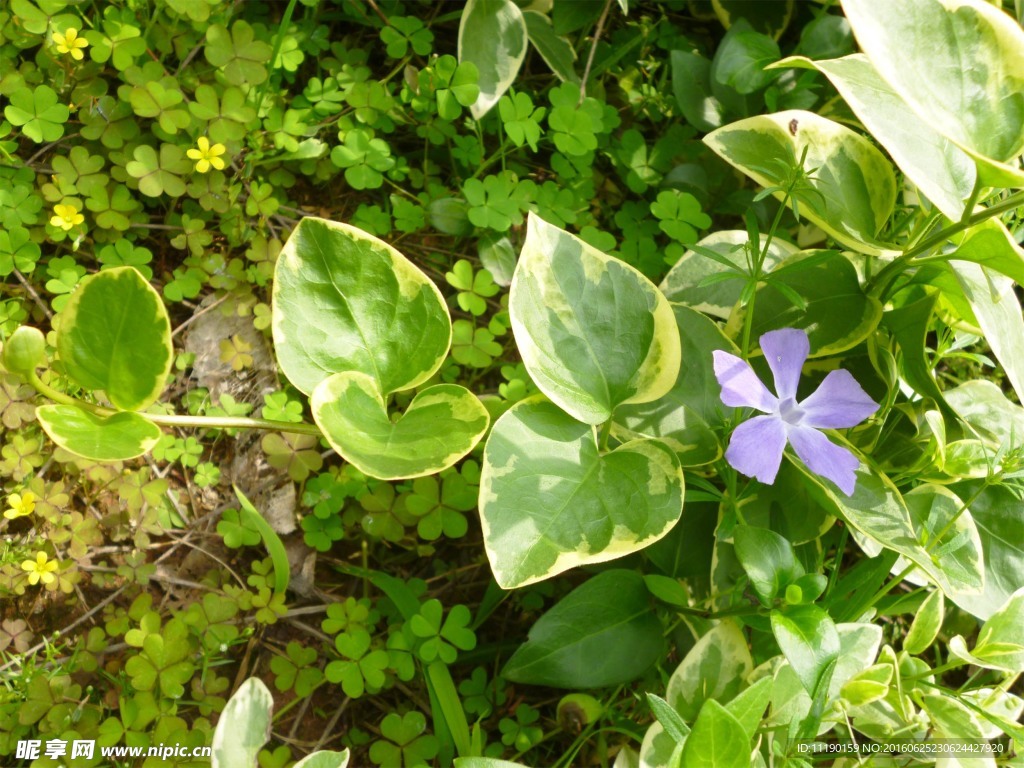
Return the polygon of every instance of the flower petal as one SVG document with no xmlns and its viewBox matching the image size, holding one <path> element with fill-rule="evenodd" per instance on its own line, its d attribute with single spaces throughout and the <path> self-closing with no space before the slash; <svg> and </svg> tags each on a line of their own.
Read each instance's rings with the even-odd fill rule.
<svg viewBox="0 0 1024 768">
<path fill-rule="evenodd" d="M 803 329 L 786 328 L 765 333 L 760 338 L 759 343 L 774 377 L 776 394 L 780 400 L 795 397 L 803 365 L 809 353 L 809 338 Z"/>
<path fill-rule="evenodd" d="M 861 462 L 849 449 L 832 443 L 824 434 L 813 428 L 801 425 L 788 427 L 788 437 L 797 455 L 812 472 L 833 482 L 849 497 L 853 494 L 856 483 L 856 471 Z"/>
<path fill-rule="evenodd" d="M 842 369 L 830 371 L 816 391 L 799 404 L 803 414 L 800 425 L 815 428 L 846 428 L 855 426 L 871 416 L 878 408 L 878 404 L 870 398 L 848 370 Z"/>
<path fill-rule="evenodd" d="M 721 399 L 724 404 L 731 407 L 751 407 L 766 413 L 770 413 L 778 409 L 778 401 L 767 389 L 747 362 L 736 356 L 716 349 L 713 353 L 713 364 L 716 377 L 722 389 Z"/>
<path fill-rule="evenodd" d="M 786 440 L 786 428 L 781 419 L 774 415 L 755 417 L 741 424 L 733 431 L 725 457 L 729 464 L 739 472 L 767 484 L 774 483 L 781 462 Z"/>
</svg>

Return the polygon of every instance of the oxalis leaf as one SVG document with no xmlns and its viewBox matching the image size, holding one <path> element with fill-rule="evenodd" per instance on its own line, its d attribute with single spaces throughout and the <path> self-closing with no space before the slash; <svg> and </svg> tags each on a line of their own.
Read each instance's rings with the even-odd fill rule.
<svg viewBox="0 0 1024 768">
<path fill-rule="evenodd" d="M 404 414 L 395 422 L 391 421 L 386 410 L 384 398 L 374 379 L 361 372 L 337 373 L 319 384 L 311 397 L 313 417 L 335 450 L 364 473 L 379 479 L 411 478 L 440 472 L 466 455 L 483 436 L 489 424 L 489 415 L 481 402 L 471 393 L 459 385 L 441 384 L 426 388 L 415 396 Z"/>
<path fill-rule="evenodd" d="M 664 296 L 636 269 L 606 255 L 576 237 L 530 214 L 528 232 L 512 282 L 509 307 L 512 327 L 524 363 L 542 392 L 575 418 L 592 425 L 607 421 L 617 404 L 653 401 L 670 391 L 680 367 L 680 342 L 671 308 Z"/>
<path fill-rule="evenodd" d="M 497 421 L 486 446 L 480 486 L 480 511 L 486 549 L 497 583 L 505 588 L 517 587 L 545 579 L 579 565 L 606 561 L 637 551 L 663 537 L 680 518 L 682 510 L 683 474 L 673 449 L 662 440 L 644 439 L 631 441 L 608 453 L 600 454 L 594 428 L 578 421 L 551 404 L 532 400 L 517 404 Z"/>
<path fill-rule="evenodd" d="M 442 295 L 428 277 L 391 246 L 355 227 L 307 216 L 294 229 L 277 260 L 273 294 L 273 336 L 280 366 L 293 385 L 306 394 L 312 393 L 318 384 L 336 372 L 357 371 L 372 378 L 383 395 L 411 388 L 429 379 L 442 364 L 451 342 L 451 322 Z"/>
<path fill-rule="evenodd" d="M 83 279 L 63 310 L 57 336 L 57 349 L 68 373 L 79 385 L 92 390 L 103 390 L 111 403 L 124 410 L 139 410 L 153 403 L 163 390 L 173 357 L 170 323 L 165 306 L 157 293 L 135 268 L 120 266 Z"/>
</svg>

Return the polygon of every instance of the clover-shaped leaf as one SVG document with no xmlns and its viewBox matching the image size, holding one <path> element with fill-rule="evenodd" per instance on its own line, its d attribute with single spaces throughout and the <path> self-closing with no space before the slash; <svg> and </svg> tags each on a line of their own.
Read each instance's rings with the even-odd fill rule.
<svg viewBox="0 0 1024 768">
<path fill-rule="evenodd" d="M 368 690 L 379 690 L 385 681 L 384 671 L 388 665 L 389 657 L 385 650 L 370 650 L 371 640 L 370 634 L 362 629 L 336 636 L 335 645 L 338 651 L 344 658 L 331 661 L 325 669 L 325 676 L 331 683 L 340 683 L 346 695 L 352 698 L 359 698 Z"/>
<path fill-rule="evenodd" d="M 457 657 L 456 649 L 469 650 L 476 646 L 476 635 L 468 628 L 471 621 L 470 609 L 463 605 L 456 605 L 449 613 L 442 624 L 443 607 L 439 600 L 432 599 L 424 603 L 419 613 L 410 619 L 409 626 L 413 634 L 422 640 L 417 650 L 419 657 L 428 664 L 438 658 L 446 664 L 454 663 Z"/>
<path fill-rule="evenodd" d="M 230 33 L 224 25 L 214 24 L 207 29 L 204 52 L 208 61 L 222 73 L 229 83 L 236 86 L 261 84 L 268 77 L 265 63 L 270 60 L 273 50 L 268 43 L 256 39 L 253 27 L 243 20 L 237 20 L 232 25 Z"/>
<path fill-rule="evenodd" d="M 171 78 L 170 84 L 154 81 L 150 81 L 141 86 L 137 86 L 127 91 L 128 99 L 136 115 L 156 120 L 163 131 L 172 135 L 189 126 L 191 119 L 187 110 L 177 106 L 183 102 L 184 96 Z"/>
<path fill-rule="evenodd" d="M 299 699 L 310 695 L 323 679 L 323 672 L 315 665 L 319 655 L 315 649 L 305 646 L 298 642 L 290 641 L 286 648 L 286 655 L 276 655 L 271 659 L 270 666 L 275 675 L 275 687 L 280 691 L 287 691 L 294 688 L 295 694 Z"/>
<path fill-rule="evenodd" d="M 23 134 L 37 143 L 54 142 L 64 134 L 64 124 L 69 118 L 70 112 L 67 106 L 60 103 L 56 92 L 47 85 L 39 85 L 33 89 L 21 88 L 10 95 L 10 103 L 4 110 L 5 117 L 14 125 L 21 128 Z"/>
<path fill-rule="evenodd" d="M 499 114 L 508 136 L 518 147 L 528 144 L 535 153 L 538 148 L 537 143 L 540 138 L 542 130 L 540 126 L 540 122 L 546 113 L 546 108 L 542 107 L 535 108 L 532 100 L 528 93 L 510 91 L 498 101 Z"/>
<path fill-rule="evenodd" d="M 240 516 L 240 511 L 233 509 L 226 509 L 217 525 L 217 533 L 223 538 L 224 544 L 230 548 L 239 548 L 243 546 L 255 546 L 262 540 L 258 529 L 249 525 L 245 519 Z"/>
<path fill-rule="evenodd" d="M 331 153 L 331 161 L 339 167 L 345 169 L 345 180 L 355 189 L 371 189 L 380 187 L 383 182 L 383 172 L 393 167 L 395 162 L 389 146 L 383 139 L 373 138 L 371 133 L 360 129 L 347 132 L 343 145 L 336 146 Z"/>
<path fill-rule="evenodd" d="M 301 526 L 304 532 L 304 540 L 306 544 L 320 552 L 325 552 L 329 551 L 334 542 L 344 538 L 344 525 L 340 516 L 334 514 L 324 518 L 314 515 L 302 518 Z"/>
<path fill-rule="evenodd" d="M 176 145 L 164 143 L 160 147 L 159 155 L 153 147 L 146 145 L 136 147 L 133 160 L 127 163 L 126 170 L 133 177 L 138 180 L 139 190 L 148 197 L 158 197 L 163 194 L 173 197 L 179 197 L 185 194 L 186 187 L 180 176 L 191 171 L 191 164 L 185 156 L 185 151 Z"/>
<path fill-rule="evenodd" d="M 423 22 L 418 18 L 407 16 L 398 16 L 392 15 L 389 19 L 389 26 L 383 28 L 380 33 L 381 41 L 385 44 L 388 57 L 397 59 L 406 56 L 410 46 L 417 55 L 428 56 L 432 49 L 434 36 L 430 30 L 425 28 Z"/>
<path fill-rule="evenodd" d="M 454 321 L 452 325 L 452 341 L 451 352 L 452 356 L 458 364 L 478 368 L 485 368 L 491 365 L 494 359 L 502 354 L 503 350 L 502 345 L 496 342 L 494 334 L 486 328 L 476 327 L 468 320 L 460 319 Z"/>
<path fill-rule="evenodd" d="M 31 239 L 29 230 L 23 227 L 15 227 L 0 231 L 0 276 L 8 276 L 16 269 L 23 273 L 31 273 L 35 268 L 41 254 L 40 246 Z"/>
<path fill-rule="evenodd" d="M 476 102 L 480 90 L 478 84 L 478 70 L 475 64 L 468 62 L 459 63 L 452 55 L 443 55 L 434 62 L 432 71 L 438 114 L 443 120 L 454 121 L 459 117 L 463 107 L 469 107 Z"/>
<path fill-rule="evenodd" d="M 163 695 L 173 699 L 181 697 L 184 693 L 183 684 L 190 679 L 195 669 L 194 663 L 188 658 L 192 652 L 189 641 L 187 625 L 177 619 L 171 619 L 159 634 L 153 633 L 146 635 L 142 642 L 142 652 L 126 661 L 125 671 L 131 676 L 133 687 L 137 690 L 146 691 L 158 688 Z"/>
<path fill-rule="evenodd" d="M 439 750 L 439 743 L 434 735 L 422 735 L 426 728 L 426 720 L 423 714 L 417 711 L 411 711 L 402 716 L 397 713 L 389 713 L 380 724 L 380 732 L 386 740 L 380 740 L 371 745 L 369 754 L 372 761 L 383 768 L 416 768 L 425 765 L 436 756 Z"/>
<path fill-rule="evenodd" d="M 496 174 L 492 174 L 482 180 L 473 178 L 464 183 L 462 190 L 469 207 L 468 214 L 469 219 L 475 226 L 492 229 L 502 232 L 507 231 L 512 225 L 522 223 L 522 218 L 519 202 L 514 194 L 518 183 L 516 175 L 510 170 Z"/>
<path fill-rule="evenodd" d="M 711 224 L 711 218 L 701 210 L 699 201 L 691 194 L 674 190 L 666 190 L 659 193 L 657 200 L 650 205 L 651 213 L 658 219 L 661 230 L 679 243 L 690 244 L 696 242 L 698 235 L 697 229 L 708 228 Z"/>
<path fill-rule="evenodd" d="M 474 272 L 472 265 L 468 260 L 460 259 L 445 276 L 448 283 L 458 290 L 457 299 L 460 308 L 476 316 L 483 315 L 487 309 L 486 299 L 491 297 L 498 293 L 499 289 L 486 269 Z"/>
</svg>

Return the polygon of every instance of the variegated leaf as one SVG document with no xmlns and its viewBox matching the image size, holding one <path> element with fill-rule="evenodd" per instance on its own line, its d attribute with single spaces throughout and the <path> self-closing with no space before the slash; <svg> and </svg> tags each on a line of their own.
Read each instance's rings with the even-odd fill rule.
<svg viewBox="0 0 1024 768">
<path fill-rule="evenodd" d="M 680 345 L 670 305 L 658 289 L 633 267 L 606 255 L 576 237 L 530 214 L 527 235 L 511 286 L 510 307 L 511 322 L 517 344 L 527 369 L 543 393 L 575 418 L 592 425 L 608 420 L 617 404 L 657 400 L 671 388 L 680 366 Z"/>
<path fill-rule="evenodd" d="M 451 466 L 473 449 L 486 431 L 489 421 L 488 413 L 481 402 L 465 388 L 451 384 L 434 385 L 418 392 L 403 415 L 394 422 L 389 418 L 383 395 L 372 377 L 356 372 L 337 373 L 318 385 L 311 398 L 313 417 L 333 448 L 344 458 L 370 477 L 389 480 L 409 478 L 437 473 Z"/>
<path fill-rule="evenodd" d="M 901 0 L 897 4 L 870 0 L 843 0 L 843 10 L 862 49 L 883 79 L 909 104 L 921 121 L 954 142 L 975 159 L 984 185 L 1017 187 L 1024 185 L 1024 174 L 1014 162 L 1024 149 L 1024 32 L 1011 16 L 985 0 Z"/>
<path fill-rule="evenodd" d="M 307 216 L 295 227 L 277 261 L 273 294 L 273 336 L 280 366 L 291 383 L 307 395 L 334 372 L 357 371 L 372 377 L 383 394 L 410 389 L 428 380 L 442 364 L 451 342 L 451 322 L 444 300 L 434 283 L 395 248 L 357 228 L 345 224 Z"/>
<path fill-rule="evenodd" d="M 762 185 L 768 187 L 787 184 L 785 168 L 797 165 L 806 148 L 804 171 L 810 175 L 809 187 L 817 192 L 805 193 L 799 205 L 800 213 L 844 244 L 856 250 L 874 255 L 893 255 L 896 250 L 876 239 L 894 209 L 896 183 L 892 165 L 868 139 L 840 124 L 806 111 L 791 110 L 746 119 L 724 126 L 704 137 L 705 143 L 726 161 Z M 774 196 L 781 199 L 784 193 L 777 191 Z"/>
<path fill-rule="evenodd" d="M 673 450 L 663 441 L 651 439 L 634 440 L 602 455 L 594 428 L 571 417 L 550 403 L 531 400 L 519 403 L 497 421 L 485 447 L 480 487 L 480 512 L 486 549 L 497 583 L 506 589 L 536 582 L 581 565 L 607 561 L 637 551 L 664 536 L 678 520 L 682 511 L 683 474 Z"/>
</svg>

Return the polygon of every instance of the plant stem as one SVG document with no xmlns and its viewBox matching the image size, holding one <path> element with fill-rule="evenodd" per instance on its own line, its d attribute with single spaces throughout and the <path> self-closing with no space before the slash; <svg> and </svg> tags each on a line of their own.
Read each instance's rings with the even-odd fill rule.
<svg viewBox="0 0 1024 768">
<path fill-rule="evenodd" d="M 245 429 L 258 429 L 323 436 L 317 425 L 304 422 L 289 422 L 249 417 L 232 417 L 190 416 L 174 414 L 139 413 L 145 418 L 159 425 L 181 427 L 224 429 L 240 428 Z M 29 377 L 29 384 L 46 397 L 58 403 L 77 407 L 101 417 L 108 417 L 123 412 L 118 410 L 96 405 L 65 394 L 45 384 L 34 371 Z"/>
<path fill-rule="evenodd" d="M 881 270 L 868 285 L 868 294 L 880 299 L 899 275 L 913 264 L 914 259 L 945 243 L 951 237 L 983 221 L 1024 206 L 1024 192 L 1017 192 L 977 213 L 972 214 L 945 228 L 906 251 Z"/>
</svg>

